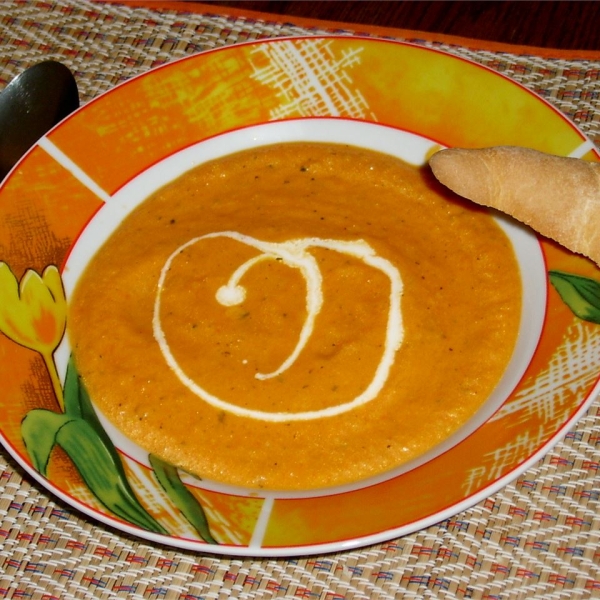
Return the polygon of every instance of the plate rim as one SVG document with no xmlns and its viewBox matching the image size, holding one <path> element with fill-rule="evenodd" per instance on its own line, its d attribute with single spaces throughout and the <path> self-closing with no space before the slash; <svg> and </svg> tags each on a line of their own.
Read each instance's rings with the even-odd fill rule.
<svg viewBox="0 0 600 600">
<path fill-rule="evenodd" d="M 142 539 L 146 539 L 156 543 L 209 554 L 237 555 L 257 557 L 279 557 L 344 551 L 382 542 L 409 534 L 442 521 L 471 507 L 503 488 L 547 454 L 564 436 L 566 431 L 581 418 L 600 390 L 600 373 L 593 387 L 565 423 L 535 452 L 507 473 L 469 496 L 432 515 L 427 515 L 403 526 L 345 540 L 296 546 L 259 547 L 230 545 L 212 547 L 204 543 L 171 536 L 165 536 L 140 529 L 109 514 L 102 513 L 57 487 L 54 483 L 37 472 L 5 436 L 0 424 L 0 440 L 10 456 L 32 477 L 61 500 L 94 520 Z M 302 35 L 272 38 L 244 42 L 235 46 L 252 46 L 307 39 L 338 39 L 408 46 L 419 51 L 432 52 L 463 62 L 484 70 L 516 86 L 547 106 L 557 116 L 566 122 L 584 141 L 591 142 L 572 120 L 544 98 L 513 79 L 473 60 L 436 48 L 432 48 L 409 42 L 376 38 L 370 36 L 320 35 Z M 48 134 L 65 124 L 73 116 L 112 93 L 157 71 L 209 54 L 231 50 L 231 45 L 202 51 L 156 66 L 121 83 L 91 100 L 56 126 Z M 36 144 L 8 175 L 0 187 L 0 191 L 26 157 L 39 144 Z"/>
</svg>

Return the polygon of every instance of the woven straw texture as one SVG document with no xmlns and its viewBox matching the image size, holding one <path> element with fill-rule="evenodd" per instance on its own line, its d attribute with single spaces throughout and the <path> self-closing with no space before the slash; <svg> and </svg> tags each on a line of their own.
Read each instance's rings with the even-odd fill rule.
<svg viewBox="0 0 600 600">
<path fill-rule="evenodd" d="M 215 557 L 153 546 L 89 521 L 34 484 L 4 451 L 0 451 L 0 598 L 114 598 L 185 599 L 308 598 L 318 600 L 409 598 L 554 599 L 600 597 L 600 403 L 596 401 L 573 429 L 546 457 L 494 496 L 455 517 L 411 535 L 386 543 L 350 552 L 284 560 L 258 560 Z M 48 57 L 60 60 L 74 72 L 83 103 L 121 82 L 158 65 L 195 52 L 259 38 L 324 33 L 351 34 L 365 31 L 299 27 L 277 21 L 155 10 L 77 0 L 4 0 L 0 4 L 0 81 L 3 85 L 28 66 Z M 541 57 L 532 52 L 478 50 L 477 43 L 461 45 L 405 38 L 423 46 L 435 47 L 484 64 L 522 83 L 562 111 L 596 144 L 600 144 L 600 61 Z"/>
</svg>

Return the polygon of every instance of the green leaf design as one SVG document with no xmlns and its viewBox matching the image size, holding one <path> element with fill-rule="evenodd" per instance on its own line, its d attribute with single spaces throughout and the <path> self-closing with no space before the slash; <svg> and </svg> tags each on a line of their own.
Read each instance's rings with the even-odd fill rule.
<svg viewBox="0 0 600 600">
<path fill-rule="evenodd" d="M 565 303 L 572 311 L 575 315 L 583 320 L 598 324 L 600 324 L 600 282 L 590 278 L 555 270 L 549 272 L 549 277 L 551 282 Z"/>
<path fill-rule="evenodd" d="M 72 355 L 68 364 L 65 382 L 65 411 L 71 415 L 80 417 L 88 423 L 102 440 L 107 448 L 111 453 L 116 464 L 120 465 L 120 457 L 110 438 L 101 423 L 93 407 L 89 394 L 78 373 L 73 357 Z"/>
<path fill-rule="evenodd" d="M 33 409 L 26 415 L 21 424 L 21 432 L 25 445 L 30 456 L 34 467 L 44 476 L 47 476 L 47 470 L 48 464 L 52 450 L 56 443 L 56 436 L 61 427 L 73 418 L 66 414 L 58 413 L 44 409 Z"/>
<path fill-rule="evenodd" d="M 121 518 L 142 528 L 162 534 L 168 533 L 145 509 L 136 496 L 128 480 L 120 455 L 98 419 L 86 389 L 81 380 L 72 357 L 68 365 L 63 391 L 65 412 L 59 413 L 44 409 L 32 409 L 24 418 L 21 425 L 23 439 L 34 466 L 42 475 L 46 476 L 51 453 L 55 445 L 61 446 L 76 467 L 89 489 L 105 507 Z"/>
<path fill-rule="evenodd" d="M 68 414 L 74 417 L 82 417 L 82 414 L 79 397 L 80 391 L 80 385 L 79 376 L 72 355 L 71 356 L 67 368 L 63 390 L 63 395 L 65 411 Z"/>
<path fill-rule="evenodd" d="M 128 482 L 120 460 L 117 465 L 114 460 L 112 448 L 107 446 L 92 426 L 88 422 L 81 419 L 68 420 L 58 431 L 55 442 L 63 448 L 75 465 L 87 485 L 101 503 L 118 516 L 145 529 L 165 534 L 165 529 L 152 517 L 148 513 L 138 500 Z"/>
<path fill-rule="evenodd" d="M 219 544 L 211 534 L 207 518 L 201 505 L 193 494 L 187 488 L 181 480 L 177 468 L 154 455 L 150 453 L 149 458 L 150 463 L 159 482 L 171 500 L 198 533 L 203 540 L 211 544 Z"/>
</svg>

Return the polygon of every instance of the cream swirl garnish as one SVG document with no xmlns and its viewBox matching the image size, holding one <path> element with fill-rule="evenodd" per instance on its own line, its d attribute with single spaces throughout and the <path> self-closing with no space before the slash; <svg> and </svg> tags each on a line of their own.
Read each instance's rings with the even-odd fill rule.
<svg viewBox="0 0 600 600">
<path fill-rule="evenodd" d="M 168 258 L 161 270 L 154 306 L 153 323 L 154 336 L 168 365 L 183 384 L 196 395 L 211 405 L 239 416 L 274 422 L 317 419 L 341 414 L 363 405 L 375 398 L 384 386 L 398 350 L 402 343 L 404 332 L 400 305 L 403 286 L 400 273 L 392 263 L 376 254 L 370 245 L 363 240 L 349 241 L 315 238 L 302 238 L 279 243 L 267 242 L 236 232 L 226 231 L 213 233 L 193 238 L 175 250 Z M 267 260 L 279 260 L 291 268 L 299 269 L 306 282 L 306 318 L 300 333 L 298 341 L 292 352 L 276 370 L 270 373 L 258 373 L 254 376 L 261 381 L 280 375 L 292 366 L 310 338 L 313 331 L 315 320 L 321 309 L 323 301 L 322 286 L 322 277 L 317 261 L 307 250 L 311 248 L 324 248 L 352 256 L 385 274 L 390 280 L 389 307 L 384 348 L 373 378 L 365 390 L 351 401 L 319 410 L 299 412 L 269 412 L 244 408 L 228 402 L 211 394 L 186 375 L 172 353 L 161 324 L 161 297 L 166 277 L 173 261 L 183 250 L 203 240 L 220 237 L 226 237 L 255 248 L 262 253 L 243 263 L 231 276 L 227 284 L 218 289 L 216 296 L 217 301 L 224 306 L 233 306 L 243 303 L 247 290 L 239 283 L 245 273 L 257 263 Z"/>
</svg>

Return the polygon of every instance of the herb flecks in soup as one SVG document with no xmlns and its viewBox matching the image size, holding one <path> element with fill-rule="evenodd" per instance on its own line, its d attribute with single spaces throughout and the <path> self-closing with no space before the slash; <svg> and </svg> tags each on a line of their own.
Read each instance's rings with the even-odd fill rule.
<svg viewBox="0 0 600 600">
<path fill-rule="evenodd" d="M 307 489 L 355 481 L 394 468 L 436 446 L 470 419 L 496 386 L 510 358 L 519 326 L 521 292 L 518 268 L 509 240 L 489 215 L 444 194 L 427 172 L 389 156 L 348 146 L 311 143 L 289 143 L 241 152 L 197 167 L 155 193 L 129 215 L 91 261 L 78 284 L 70 306 L 69 329 L 77 365 L 94 402 L 115 425 L 146 450 L 200 477 L 251 487 Z"/>
</svg>

